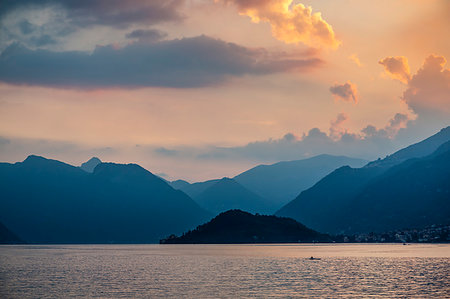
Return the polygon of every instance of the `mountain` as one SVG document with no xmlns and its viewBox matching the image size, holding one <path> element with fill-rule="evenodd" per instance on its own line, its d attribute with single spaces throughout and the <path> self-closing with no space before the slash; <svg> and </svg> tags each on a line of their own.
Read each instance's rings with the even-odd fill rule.
<svg viewBox="0 0 450 299">
<path fill-rule="evenodd" d="M 353 167 L 361 167 L 368 162 L 364 160 L 351 158 L 343 156 L 320 155 L 310 158 L 301 160 L 280 162 L 270 165 L 259 165 L 234 177 L 234 180 L 260 196 L 269 199 L 275 204 L 280 207 L 300 194 L 300 192 L 311 187 L 322 178 L 339 167 L 347 165 Z"/>
<path fill-rule="evenodd" d="M 295 199 L 279 210 L 275 215 L 291 217 L 314 229 L 329 233 L 356 233 L 404 228 L 437 223 L 450 218 L 447 202 L 450 197 L 446 192 L 450 183 L 450 178 L 445 169 L 440 168 L 439 164 L 447 166 L 448 143 L 450 139 L 449 131 L 447 127 L 430 138 L 395 153 L 385 159 L 370 163 L 364 167 L 360 168 L 341 167 L 325 177 L 312 187 L 304 191 Z M 431 153 L 431 156 L 423 157 L 423 153 Z M 426 150 L 428 145 L 435 153 Z M 441 141 L 440 147 L 435 147 Z M 447 196 L 447 201 L 441 198 Z"/>
<path fill-rule="evenodd" d="M 213 179 L 215 180 L 210 180 L 203 182 L 199 182 L 187 185 L 182 186 L 178 188 L 174 188 L 182 191 L 188 195 L 192 198 L 196 198 L 198 196 L 207 189 L 212 186 L 220 180 L 218 179 Z"/>
<path fill-rule="evenodd" d="M 253 213 L 272 214 L 275 210 L 275 206 L 266 199 L 263 198 L 250 191 L 232 179 L 226 178 L 222 178 L 193 199 L 202 207 L 215 215 L 230 209 L 242 209 Z"/>
<path fill-rule="evenodd" d="M 22 244 L 25 243 L 5 226 L 0 222 L 0 244 Z"/>
<path fill-rule="evenodd" d="M 93 173 L 95 168 L 97 165 L 102 163 L 102 162 L 99 158 L 95 157 L 94 157 L 89 160 L 81 165 L 80 168 L 85 171 L 89 173 Z"/>
<path fill-rule="evenodd" d="M 177 181 L 172 181 L 167 183 L 173 188 L 177 190 L 180 190 L 184 188 L 189 186 L 190 184 L 189 182 L 182 180 L 175 180 Z"/>
<path fill-rule="evenodd" d="M 239 210 L 231 210 L 220 214 L 209 222 L 205 224 L 198 226 L 195 230 L 187 232 L 180 237 L 172 236 L 166 239 L 161 240 L 160 243 L 165 244 L 217 244 L 262 243 L 286 243 L 313 242 L 317 241 L 322 242 L 330 242 L 330 237 L 312 230 L 292 219 L 273 216 L 267 216 L 255 215 Z"/>
<path fill-rule="evenodd" d="M 25 161 L 13 164 L 0 163 L 0 219 L 12 230 L 29 243 L 149 243 L 156 242 L 163 236 L 175 231 L 181 232 L 193 227 L 209 219 L 209 214 L 201 208 L 183 192 L 175 190 L 162 180 L 140 166 L 133 164 L 120 164 L 106 163 L 98 164 L 92 173 L 88 173 L 76 167 L 57 161 L 31 155 Z"/>
<path fill-rule="evenodd" d="M 352 212 L 346 218 L 348 230 L 369 231 L 381 232 L 394 228 L 423 227 L 435 224 L 450 224 L 450 141 L 441 146 L 447 150 L 439 148 L 431 155 L 424 158 L 408 160 L 391 168 L 369 184 L 355 197 L 351 203 Z"/>
<path fill-rule="evenodd" d="M 420 142 L 416 143 L 398 151 L 393 154 L 386 157 L 386 158 L 377 160 L 372 162 L 367 165 L 367 167 L 381 166 L 386 167 L 390 167 L 412 158 L 418 158 L 427 156 L 431 154 L 438 149 L 441 145 L 450 140 L 450 126 L 442 129 L 436 134 Z"/>
</svg>

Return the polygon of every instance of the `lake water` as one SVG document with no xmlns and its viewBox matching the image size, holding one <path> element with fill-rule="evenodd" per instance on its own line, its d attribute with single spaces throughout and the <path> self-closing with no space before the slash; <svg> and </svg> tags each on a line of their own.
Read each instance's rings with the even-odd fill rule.
<svg viewBox="0 0 450 299">
<path fill-rule="evenodd" d="M 450 298 L 450 245 L 352 244 L 332 245 L 116 245 L 0 246 L 0 298 L 87 297 L 102 297 L 106 298 L 125 297 L 223 298 L 274 297 L 334 298 L 338 297 L 437 298 Z M 311 255 L 322 260 L 307 260 Z"/>
</svg>

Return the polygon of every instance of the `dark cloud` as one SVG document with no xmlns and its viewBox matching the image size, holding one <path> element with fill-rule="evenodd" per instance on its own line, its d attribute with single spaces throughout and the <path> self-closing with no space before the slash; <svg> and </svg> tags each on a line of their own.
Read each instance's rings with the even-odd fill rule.
<svg viewBox="0 0 450 299">
<path fill-rule="evenodd" d="M 331 93 L 335 96 L 336 99 L 341 100 L 348 102 L 354 101 L 352 102 L 356 103 L 358 102 L 358 95 L 357 86 L 349 81 L 345 82 L 347 83 L 341 84 L 336 84 L 329 89 Z"/>
<path fill-rule="evenodd" d="M 83 52 L 54 52 L 42 49 L 32 50 L 15 43 L 4 50 L 0 56 L 0 81 L 12 84 L 23 84 L 62 87 L 91 88 L 113 86 L 132 88 L 150 86 L 179 87 L 198 87 L 211 85 L 219 83 L 231 76 L 260 75 L 291 71 L 306 71 L 321 64 L 321 60 L 315 58 L 307 59 L 297 59 L 287 58 L 269 53 L 263 49 L 252 49 L 204 36 L 187 38 L 151 43 L 135 42 L 120 48 L 112 46 L 99 46 L 90 54 Z"/>
<path fill-rule="evenodd" d="M 179 7 L 184 3 L 184 0 L 153 0 L 149 1 L 143 0 L 2 0 L 0 7 L 0 18 L 15 10 L 22 9 L 36 9 L 50 7 L 64 10 L 73 25 L 83 27 L 93 25 L 106 25 L 120 28 L 139 23 L 152 25 L 158 23 L 168 21 L 177 21 L 183 18 L 178 11 Z"/>
<path fill-rule="evenodd" d="M 390 120 L 389 120 L 388 124 L 383 128 L 378 129 L 372 125 L 369 125 L 360 131 L 368 138 L 394 138 L 400 130 L 406 128 L 410 120 L 407 114 L 398 113 Z"/>
<path fill-rule="evenodd" d="M 29 22 L 30 21 L 24 20 L 18 24 L 19 26 L 19 28 L 22 34 L 27 35 L 33 32 L 36 28 L 36 26 Z"/>
<path fill-rule="evenodd" d="M 147 42 L 156 42 L 161 40 L 167 37 L 167 33 L 154 29 L 146 30 L 142 29 L 138 29 L 126 34 L 126 37 L 130 39 L 137 39 L 138 41 Z"/>
</svg>

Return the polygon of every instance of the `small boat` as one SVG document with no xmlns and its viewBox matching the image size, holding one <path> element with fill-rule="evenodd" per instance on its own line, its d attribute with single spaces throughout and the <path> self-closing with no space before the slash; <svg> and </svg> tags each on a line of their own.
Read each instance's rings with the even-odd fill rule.
<svg viewBox="0 0 450 299">
<path fill-rule="evenodd" d="M 316 258 L 312 256 L 309 258 L 306 259 L 309 260 L 321 260 L 321 258 Z"/>
</svg>

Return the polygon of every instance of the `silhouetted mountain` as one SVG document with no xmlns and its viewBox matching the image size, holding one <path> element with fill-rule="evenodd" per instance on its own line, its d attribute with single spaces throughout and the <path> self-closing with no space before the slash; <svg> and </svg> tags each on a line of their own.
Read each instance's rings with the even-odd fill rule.
<svg viewBox="0 0 450 299">
<path fill-rule="evenodd" d="M 182 180 L 178 180 L 174 181 L 168 182 L 171 187 L 177 190 L 180 190 L 184 188 L 189 186 L 190 184 L 189 182 Z"/>
<path fill-rule="evenodd" d="M 16 235 L 12 232 L 5 226 L 0 222 L 0 244 L 23 244 L 24 242 Z"/>
<path fill-rule="evenodd" d="M 230 210 L 219 215 L 207 223 L 199 226 L 195 230 L 185 233 L 180 238 L 173 235 L 166 239 L 159 241 L 164 244 L 221 244 L 254 243 L 284 243 L 313 242 L 317 241 L 322 242 L 330 242 L 330 237 L 312 230 L 292 219 L 273 216 L 265 216 L 255 215 L 239 210 Z"/>
<path fill-rule="evenodd" d="M 355 198 L 350 204 L 351 212 L 344 218 L 347 222 L 348 231 L 371 231 L 380 232 L 395 229 L 414 227 L 423 227 L 435 224 L 446 224 L 450 222 L 450 141 L 442 146 L 448 149 L 444 151 L 440 148 L 433 154 L 424 158 L 408 160 L 391 168 L 366 186 Z"/>
<path fill-rule="evenodd" d="M 132 164 L 125 165 L 109 163 L 98 164 L 92 174 L 64 163 L 35 156 L 30 156 L 24 162 L 12 164 L 0 163 L 0 182 L 1 188 L 0 217 L 6 225 L 29 243 L 143 243 L 156 242 L 163 236 L 175 231 L 181 232 L 193 227 L 209 218 L 209 214 L 198 206 L 194 201 L 185 194 L 172 188 L 162 180 L 138 165 Z"/>
<path fill-rule="evenodd" d="M 97 165 L 102 163 L 102 162 L 99 158 L 95 157 L 94 157 L 89 160 L 81 165 L 80 168 L 85 171 L 89 173 L 93 173 L 95 168 Z"/>
<path fill-rule="evenodd" d="M 213 180 L 209 180 L 204 182 L 200 182 L 187 185 L 184 186 L 179 189 L 188 195 L 192 198 L 195 198 L 207 189 L 212 186 L 219 181 L 219 179 L 215 179 Z"/>
<path fill-rule="evenodd" d="M 412 158 L 418 158 L 427 156 L 431 154 L 438 149 L 441 145 L 450 140 L 450 126 L 442 129 L 436 134 L 420 142 L 416 143 L 398 151 L 393 154 L 386 157 L 386 158 L 377 160 L 369 163 L 366 167 L 382 166 L 383 167 L 390 167 Z"/>
<path fill-rule="evenodd" d="M 216 215 L 222 212 L 232 209 L 239 209 L 246 210 L 253 213 L 272 214 L 275 210 L 275 206 L 265 199 L 253 193 L 232 179 L 227 178 L 223 178 L 194 198 L 194 199 L 200 206 Z"/>
<path fill-rule="evenodd" d="M 419 143 L 408 147 L 408 151 L 402 150 L 386 158 L 387 163 L 381 160 L 358 169 L 347 167 L 340 168 L 324 178 L 311 188 L 302 192 L 298 197 L 279 210 L 276 215 L 291 217 L 316 230 L 331 233 L 348 233 L 376 231 L 395 229 L 438 223 L 445 217 L 450 218 L 448 207 L 449 194 L 441 190 L 447 190 L 450 183 L 450 177 L 448 172 L 438 165 L 448 165 L 445 149 L 450 146 L 444 143 L 450 139 L 447 128 L 437 134 Z M 421 155 L 427 151 L 423 148 L 430 141 L 430 148 L 434 148 L 436 154 L 425 157 Z M 436 148 L 436 140 L 440 140 L 442 147 Z M 447 196 L 447 201 L 443 200 L 442 196 Z M 396 162 L 402 162 L 396 166 Z"/>
<path fill-rule="evenodd" d="M 339 167 L 347 165 L 353 167 L 363 167 L 368 161 L 342 156 L 321 155 L 310 158 L 294 161 L 285 161 L 269 165 L 260 165 L 242 173 L 233 179 L 250 190 L 263 197 L 271 200 L 272 202 L 280 207 L 300 194 L 300 192 L 311 187 L 323 177 Z"/>
</svg>

